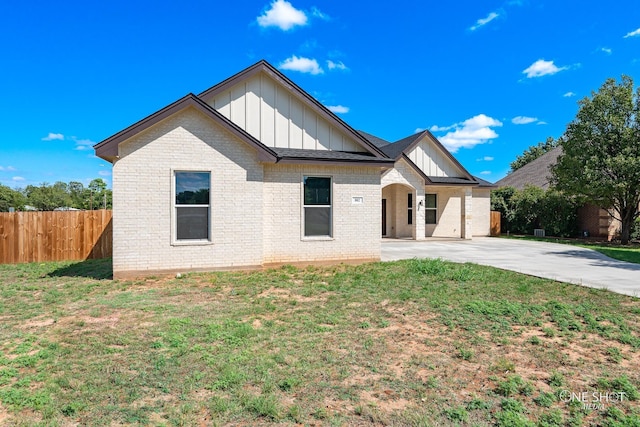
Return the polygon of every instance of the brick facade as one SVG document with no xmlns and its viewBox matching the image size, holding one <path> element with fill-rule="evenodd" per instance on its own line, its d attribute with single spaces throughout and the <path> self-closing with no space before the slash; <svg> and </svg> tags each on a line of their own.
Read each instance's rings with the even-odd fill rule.
<svg viewBox="0 0 640 427">
<path fill-rule="evenodd" d="M 114 230 L 113 268 L 116 277 L 155 271 L 178 271 L 261 266 L 266 263 L 342 260 L 376 260 L 380 258 L 380 169 L 372 167 L 331 167 L 292 165 L 268 165 L 259 162 L 255 150 L 192 108 L 187 108 L 120 145 L 120 158 L 113 166 L 114 214 L 113 224 Z M 173 231 L 175 227 L 172 200 L 173 171 L 207 171 L 211 173 L 211 243 L 193 243 L 175 242 Z M 333 182 L 333 235 L 331 239 L 304 239 L 302 233 L 302 179 L 304 175 L 332 176 Z M 363 204 L 352 204 L 353 196 L 365 198 Z"/>
</svg>

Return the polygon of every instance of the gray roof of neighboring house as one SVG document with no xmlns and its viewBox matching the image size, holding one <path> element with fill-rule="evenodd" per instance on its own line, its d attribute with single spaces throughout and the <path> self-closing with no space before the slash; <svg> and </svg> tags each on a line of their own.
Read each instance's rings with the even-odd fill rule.
<svg viewBox="0 0 640 427">
<path fill-rule="evenodd" d="M 551 175 L 550 166 L 556 164 L 558 156 L 563 153 L 561 147 L 556 147 L 533 161 L 516 170 L 494 184 L 498 187 L 505 187 L 510 186 L 520 190 L 525 188 L 525 186 L 530 185 L 539 187 L 546 190 L 550 187 Z"/>
</svg>

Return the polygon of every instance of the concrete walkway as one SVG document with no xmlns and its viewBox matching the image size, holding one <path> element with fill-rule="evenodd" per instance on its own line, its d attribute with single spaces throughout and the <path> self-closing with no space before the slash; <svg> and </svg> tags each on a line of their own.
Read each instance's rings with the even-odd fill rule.
<svg viewBox="0 0 640 427">
<path fill-rule="evenodd" d="M 568 245 L 542 242 L 492 238 L 475 238 L 471 240 L 439 240 L 431 239 L 427 241 L 395 240 L 384 239 L 382 245 L 382 261 L 417 258 L 437 258 L 457 262 L 469 262 L 501 268 L 539 277 L 596 288 L 604 288 L 617 293 L 640 297 L 640 264 L 629 263 L 612 259 L 594 250 Z"/>
</svg>

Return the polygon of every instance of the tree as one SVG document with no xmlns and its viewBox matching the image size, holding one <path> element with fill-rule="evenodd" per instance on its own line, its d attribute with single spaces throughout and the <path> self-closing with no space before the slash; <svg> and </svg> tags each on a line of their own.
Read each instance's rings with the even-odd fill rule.
<svg viewBox="0 0 640 427">
<path fill-rule="evenodd" d="M 39 186 L 28 185 L 25 189 L 25 194 L 27 198 L 27 203 L 38 210 L 45 211 L 50 211 L 59 207 L 69 207 L 71 204 L 71 198 L 68 192 L 68 184 L 59 181 L 52 185 L 48 185 L 47 183 L 43 183 Z"/>
<path fill-rule="evenodd" d="M 518 155 L 514 161 L 510 164 L 511 170 L 508 172 L 511 173 L 518 169 L 535 160 L 544 154 L 552 150 L 558 146 L 559 139 L 558 141 L 551 137 L 549 137 L 543 142 L 539 142 L 536 146 L 531 146 L 524 151 L 522 155 Z"/>
<path fill-rule="evenodd" d="M 25 203 L 25 197 L 20 191 L 11 189 L 10 187 L 6 186 L 0 184 L 0 212 L 8 212 L 10 208 L 14 207 L 17 211 L 23 208 Z"/>
<path fill-rule="evenodd" d="M 97 178 L 92 180 L 89 184 L 87 188 L 89 198 L 88 199 L 88 205 L 85 206 L 85 209 L 96 209 L 111 208 L 112 204 L 112 190 L 107 189 L 107 185 L 105 181 L 101 178 Z"/>
<path fill-rule="evenodd" d="M 575 119 L 569 124 L 560 144 L 564 150 L 552 170 L 554 183 L 558 189 L 568 194 L 582 197 L 585 201 L 613 210 L 622 224 L 621 235 L 622 244 L 628 244 L 634 220 L 639 216 L 638 207 L 640 203 L 640 89 L 634 94 L 633 79 L 623 75 L 619 84 L 612 78 L 606 80 L 599 90 L 579 101 L 579 110 Z"/>
</svg>

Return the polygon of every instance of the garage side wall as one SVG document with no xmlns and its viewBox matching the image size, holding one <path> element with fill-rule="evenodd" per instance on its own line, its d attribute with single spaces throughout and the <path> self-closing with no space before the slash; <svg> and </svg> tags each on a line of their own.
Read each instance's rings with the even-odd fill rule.
<svg viewBox="0 0 640 427">
<path fill-rule="evenodd" d="M 490 236 L 490 212 L 491 208 L 490 195 L 490 189 L 474 188 L 472 192 L 473 198 L 473 219 L 472 232 L 473 236 Z"/>
<path fill-rule="evenodd" d="M 262 260 L 263 193 L 262 189 L 263 171 L 255 150 L 194 109 L 187 108 L 141 133 L 120 145 L 120 158 L 113 166 L 113 268 L 115 277 L 154 271 L 177 271 L 260 265 Z M 183 171 L 206 171 L 211 173 L 211 242 L 203 244 L 172 244 L 172 183 L 174 170 Z"/>
</svg>

